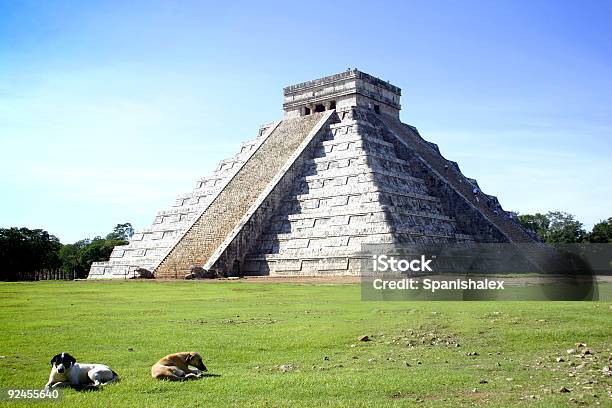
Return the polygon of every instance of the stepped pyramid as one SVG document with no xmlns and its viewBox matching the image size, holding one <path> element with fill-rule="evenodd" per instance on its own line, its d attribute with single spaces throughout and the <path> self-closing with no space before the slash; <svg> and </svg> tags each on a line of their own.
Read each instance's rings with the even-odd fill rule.
<svg viewBox="0 0 612 408">
<path fill-rule="evenodd" d="M 518 244 L 539 242 L 514 220 L 512 214 L 504 211 L 495 197 L 481 192 L 476 181 L 463 175 L 457 163 L 444 159 L 436 145 L 423 139 L 415 128 L 399 121 L 401 89 L 357 69 L 284 88 L 284 119 L 262 126 L 256 138 L 242 144 L 237 155 L 220 163 L 212 176 L 200 179 L 192 192 L 180 196 L 171 208 L 158 213 L 151 227 L 135 233 L 128 245 L 115 247 L 109 261 L 93 263 L 89 278 L 131 278 L 139 270 L 151 271 L 157 278 L 184 278 L 196 267 L 222 275 L 232 274 L 285 276 L 304 275 L 358 275 L 361 261 L 359 254 L 364 243 L 411 243 L 424 244 L 509 242 Z"/>
</svg>

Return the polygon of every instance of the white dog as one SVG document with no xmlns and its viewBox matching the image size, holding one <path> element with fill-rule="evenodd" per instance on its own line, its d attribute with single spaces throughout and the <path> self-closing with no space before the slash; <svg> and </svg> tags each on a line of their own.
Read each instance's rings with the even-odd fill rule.
<svg viewBox="0 0 612 408">
<path fill-rule="evenodd" d="M 118 375 L 106 365 L 98 364 L 79 364 L 74 357 L 67 353 L 62 353 L 54 356 L 51 361 L 52 368 L 48 382 L 44 389 L 59 387 L 70 387 L 77 388 L 96 387 L 114 382 L 118 380 Z"/>
</svg>

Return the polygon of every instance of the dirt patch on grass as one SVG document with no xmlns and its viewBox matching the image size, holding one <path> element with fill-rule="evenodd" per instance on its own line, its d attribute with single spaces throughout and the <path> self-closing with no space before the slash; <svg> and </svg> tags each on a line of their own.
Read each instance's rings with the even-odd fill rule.
<svg viewBox="0 0 612 408">
<path fill-rule="evenodd" d="M 441 327 L 429 327 L 421 326 L 421 327 L 402 330 L 399 332 L 385 334 L 381 332 L 378 336 L 374 336 L 374 339 L 385 342 L 387 345 L 412 348 L 422 346 L 460 347 L 461 343 L 459 335 L 451 332 Z"/>
<path fill-rule="evenodd" d="M 559 349 L 552 353 L 537 358 L 534 363 L 525 367 L 534 370 L 543 370 L 553 372 L 555 384 L 548 387 L 543 387 L 541 392 L 545 394 L 554 393 L 566 393 L 571 396 L 573 402 L 584 405 L 590 405 L 612 395 L 610 389 L 612 382 L 612 353 L 609 347 L 591 347 L 581 341 L 574 343 L 567 343 L 567 350 Z"/>
</svg>

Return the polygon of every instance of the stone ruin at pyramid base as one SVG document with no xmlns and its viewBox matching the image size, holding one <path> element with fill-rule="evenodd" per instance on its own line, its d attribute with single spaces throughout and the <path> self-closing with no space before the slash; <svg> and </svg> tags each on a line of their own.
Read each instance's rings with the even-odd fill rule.
<svg viewBox="0 0 612 408">
<path fill-rule="evenodd" d="M 109 260 L 92 264 L 89 279 L 124 279 L 146 274 L 157 278 L 178 279 L 197 276 L 257 275 L 283 276 L 360 275 L 363 244 L 396 243 L 430 244 L 504 242 L 521 244 L 539 242 L 502 209 L 496 197 L 482 193 L 476 181 L 463 175 L 457 164 L 444 158 L 436 145 L 423 139 L 415 128 L 399 121 L 401 89 L 358 70 L 350 71 L 284 88 L 284 120 L 262 126 L 256 138 L 241 145 L 240 150 L 233 158 L 222 161 L 212 175 L 198 180 L 193 191 L 178 197 L 173 206 L 158 213 L 151 227 L 137 232 L 127 245 L 115 247 Z"/>
</svg>

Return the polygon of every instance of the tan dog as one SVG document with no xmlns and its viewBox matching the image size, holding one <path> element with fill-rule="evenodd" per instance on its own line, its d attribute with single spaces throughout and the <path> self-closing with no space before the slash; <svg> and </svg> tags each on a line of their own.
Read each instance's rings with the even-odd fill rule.
<svg viewBox="0 0 612 408">
<path fill-rule="evenodd" d="M 172 381 L 181 381 L 191 379 L 200 378 L 203 371 L 207 371 L 206 367 L 203 363 L 201 356 L 196 352 L 181 352 L 179 353 L 171 354 L 164 357 L 152 366 L 151 373 L 152 377 L 158 379 L 166 379 Z M 189 366 L 197 367 L 194 369 L 190 369 Z"/>
</svg>

